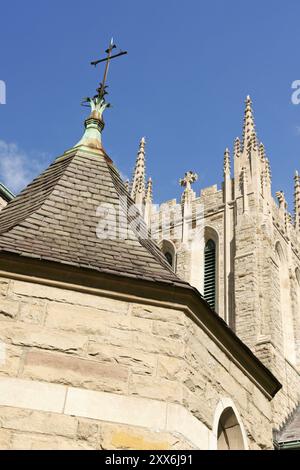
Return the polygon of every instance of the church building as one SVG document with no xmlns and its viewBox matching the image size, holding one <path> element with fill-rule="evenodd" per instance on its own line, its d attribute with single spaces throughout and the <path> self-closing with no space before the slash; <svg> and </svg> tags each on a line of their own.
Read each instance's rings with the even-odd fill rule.
<svg viewBox="0 0 300 470">
<path fill-rule="evenodd" d="M 0 449 L 233 449 L 255 450 L 295 448 L 300 446 L 299 374 L 300 354 L 300 178 L 295 175 L 295 206 L 293 216 L 289 213 L 283 192 L 277 192 L 278 204 L 272 198 L 270 164 L 255 131 L 251 100 L 247 97 L 242 140 L 236 139 L 232 159 L 227 148 L 224 155 L 224 178 L 221 187 L 211 186 L 196 194 L 192 188 L 197 173 L 188 170 L 181 182 L 184 188 L 181 201 L 171 200 L 156 208 L 152 200 L 152 179 L 146 183 L 145 139 L 141 140 L 133 180 L 126 184 L 102 144 L 103 114 L 107 104 L 102 85 L 89 101 L 91 112 L 85 123 L 85 131 L 79 142 L 61 155 L 16 197 L 0 184 Z"/>
</svg>

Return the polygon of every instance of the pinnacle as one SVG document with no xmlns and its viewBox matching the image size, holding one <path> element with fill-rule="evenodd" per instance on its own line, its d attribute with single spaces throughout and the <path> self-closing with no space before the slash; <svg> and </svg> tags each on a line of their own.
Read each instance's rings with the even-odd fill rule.
<svg viewBox="0 0 300 470">
<path fill-rule="evenodd" d="M 235 157 L 239 157 L 240 155 L 241 148 L 239 136 L 238 138 L 237 136 L 234 142 L 234 155 Z"/>
<path fill-rule="evenodd" d="M 230 153 L 228 148 L 227 146 L 224 152 L 224 174 L 226 174 L 230 173 Z"/>
<path fill-rule="evenodd" d="M 248 146 L 252 139 L 253 142 L 253 134 L 256 136 L 255 128 L 254 119 L 252 108 L 252 102 L 249 95 L 248 95 L 245 101 L 244 121 L 243 130 L 243 144 L 244 148 Z"/>
<path fill-rule="evenodd" d="M 145 144 L 146 142 L 145 137 L 142 137 L 139 144 L 139 148 L 137 156 L 135 168 L 132 181 L 131 190 L 131 197 L 135 200 L 137 193 L 140 193 L 142 198 L 144 197 L 145 193 Z"/>
<path fill-rule="evenodd" d="M 152 179 L 150 176 L 148 179 L 147 185 L 146 196 L 146 200 L 150 202 L 152 202 L 153 198 L 153 186 Z"/>
</svg>

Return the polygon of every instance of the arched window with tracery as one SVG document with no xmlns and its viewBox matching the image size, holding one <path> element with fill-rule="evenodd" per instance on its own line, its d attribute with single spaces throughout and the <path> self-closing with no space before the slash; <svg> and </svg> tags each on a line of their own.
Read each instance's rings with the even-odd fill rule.
<svg viewBox="0 0 300 470">
<path fill-rule="evenodd" d="M 204 296 L 205 300 L 209 303 L 210 307 L 215 310 L 216 306 L 216 244 L 213 239 L 206 240 L 204 251 Z"/>
</svg>

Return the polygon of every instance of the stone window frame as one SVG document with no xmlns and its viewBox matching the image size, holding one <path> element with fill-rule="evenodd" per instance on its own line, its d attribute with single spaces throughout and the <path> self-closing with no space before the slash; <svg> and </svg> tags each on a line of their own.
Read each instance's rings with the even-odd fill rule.
<svg viewBox="0 0 300 470">
<path fill-rule="evenodd" d="M 206 244 L 210 239 L 215 243 L 215 252 L 216 256 L 215 263 L 216 270 L 215 275 L 215 311 L 218 313 L 220 310 L 220 236 L 218 230 L 214 227 L 210 225 L 204 225 L 204 238 L 202 262 L 203 266 L 202 282 L 203 290 L 204 292 L 204 252 Z"/>
<path fill-rule="evenodd" d="M 215 410 L 213 421 L 212 431 L 211 438 L 211 444 L 210 446 L 211 450 L 218 450 L 218 431 L 221 415 L 222 417 L 223 412 L 229 408 L 231 408 L 239 425 L 243 441 L 243 450 L 249 450 L 249 446 L 248 442 L 247 435 L 244 425 L 239 412 L 236 406 L 231 398 L 227 397 L 222 397 L 219 402 Z"/>
<path fill-rule="evenodd" d="M 168 252 L 172 257 L 172 264 L 171 266 L 174 272 L 176 272 L 177 260 L 177 256 L 175 244 L 170 240 L 166 239 L 163 239 L 161 242 L 161 250 L 165 256 Z"/>
</svg>

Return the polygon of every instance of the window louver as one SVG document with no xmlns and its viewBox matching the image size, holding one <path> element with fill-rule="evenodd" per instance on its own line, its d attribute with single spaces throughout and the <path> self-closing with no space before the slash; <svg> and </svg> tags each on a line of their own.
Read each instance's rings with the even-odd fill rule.
<svg viewBox="0 0 300 470">
<path fill-rule="evenodd" d="M 204 299 L 208 302 L 212 309 L 215 309 L 216 277 L 216 246 L 213 240 L 208 240 L 205 246 L 204 257 Z"/>
</svg>

